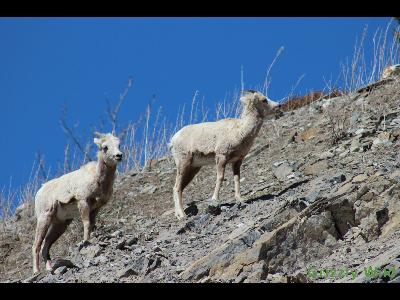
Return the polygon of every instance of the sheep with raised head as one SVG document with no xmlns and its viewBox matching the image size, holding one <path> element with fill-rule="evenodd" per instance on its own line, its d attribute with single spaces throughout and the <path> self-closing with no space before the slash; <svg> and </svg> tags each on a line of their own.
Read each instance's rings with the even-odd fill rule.
<svg viewBox="0 0 400 300">
<path fill-rule="evenodd" d="M 32 247 L 33 257 L 33 272 L 38 273 L 40 264 L 39 256 L 42 243 L 42 257 L 46 265 L 46 270 L 52 270 L 52 265 L 49 252 L 52 245 L 65 231 L 68 226 L 74 218 L 80 216 L 83 222 L 84 236 L 84 242 L 88 242 L 92 230 L 95 224 L 95 220 L 100 208 L 106 204 L 111 198 L 116 171 L 117 163 L 122 160 L 122 153 L 119 148 L 120 140 L 112 134 L 106 134 L 96 133 L 97 137 L 93 141 L 99 148 L 97 155 L 98 160 L 86 164 L 79 169 L 47 182 L 39 189 L 35 197 L 35 211 L 37 219 L 37 223 L 34 243 Z"/>
<path fill-rule="evenodd" d="M 276 102 L 272 101 L 259 92 L 252 90 L 243 91 L 242 97 L 239 99 L 244 107 L 240 119 L 224 119 L 214 122 L 208 122 L 190 125 L 184 127 L 173 136 L 169 145 L 174 158 L 177 169 L 176 180 L 173 190 L 174 203 L 175 207 L 175 215 L 179 220 L 185 217 L 183 206 L 182 192 L 203 166 L 211 164 L 216 164 L 217 170 L 217 177 L 215 189 L 212 198 L 214 200 L 218 200 L 220 188 L 224 178 L 225 168 L 227 164 L 231 163 L 233 168 L 235 191 L 235 197 L 237 201 L 241 201 L 240 188 L 240 168 L 243 160 L 249 151 L 263 123 L 265 117 L 274 113 L 280 105 Z"/>
</svg>

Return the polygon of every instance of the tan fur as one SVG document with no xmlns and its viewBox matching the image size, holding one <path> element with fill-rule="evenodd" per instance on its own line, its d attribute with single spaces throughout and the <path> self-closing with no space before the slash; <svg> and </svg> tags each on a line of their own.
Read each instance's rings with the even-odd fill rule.
<svg viewBox="0 0 400 300">
<path fill-rule="evenodd" d="M 35 211 L 37 219 L 37 224 L 35 237 L 35 241 L 32 248 L 33 254 L 33 269 L 34 273 L 39 272 L 39 253 L 43 242 L 42 256 L 46 264 L 46 269 L 51 269 L 51 262 L 49 252 L 51 246 L 66 229 L 73 218 L 80 216 L 84 226 L 84 241 L 88 241 L 91 231 L 95 224 L 95 218 L 99 209 L 108 202 L 112 194 L 117 163 L 122 158 L 122 154 L 119 149 L 119 139 L 110 134 L 105 135 L 99 134 L 100 138 L 95 138 L 94 141 L 100 149 L 98 153 L 98 161 L 88 163 L 77 170 L 47 182 L 38 191 L 35 198 Z"/>
<path fill-rule="evenodd" d="M 239 201 L 241 200 L 240 191 L 240 166 L 244 158 L 249 151 L 260 129 L 265 117 L 274 112 L 279 105 L 275 102 L 269 100 L 259 92 L 251 91 L 245 93 L 241 100 L 244 108 L 240 119 L 225 119 L 214 122 L 209 122 L 191 125 L 184 127 L 173 136 L 171 140 L 170 146 L 177 168 L 177 175 L 174 188 L 175 214 L 178 219 L 185 217 L 183 206 L 182 194 L 183 190 L 198 172 L 202 166 L 210 164 L 216 164 L 217 168 L 217 180 L 215 190 L 212 198 L 218 201 L 219 190 L 223 180 L 226 164 L 231 163 L 234 171 L 235 191 L 235 198 Z"/>
</svg>

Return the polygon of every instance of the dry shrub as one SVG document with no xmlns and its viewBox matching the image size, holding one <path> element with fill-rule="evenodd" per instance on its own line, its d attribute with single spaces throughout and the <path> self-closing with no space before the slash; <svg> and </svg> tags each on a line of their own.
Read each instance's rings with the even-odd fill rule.
<svg viewBox="0 0 400 300">
<path fill-rule="evenodd" d="M 324 111 L 324 116 L 327 121 L 327 128 L 328 126 L 330 140 L 332 145 L 336 145 L 341 140 L 346 137 L 347 137 L 347 133 L 350 126 L 350 118 L 351 112 L 346 109 L 347 108 L 341 107 L 339 108 L 334 102 L 328 109 Z"/>
</svg>

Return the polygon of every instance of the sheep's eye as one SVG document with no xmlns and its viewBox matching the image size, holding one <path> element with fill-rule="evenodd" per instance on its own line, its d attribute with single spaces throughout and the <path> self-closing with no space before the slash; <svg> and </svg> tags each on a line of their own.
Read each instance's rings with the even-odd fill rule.
<svg viewBox="0 0 400 300">
<path fill-rule="evenodd" d="M 107 152 L 108 148 L 107 146 L 104 146 L 103 149 L 104 152 Z"/>
</svg>

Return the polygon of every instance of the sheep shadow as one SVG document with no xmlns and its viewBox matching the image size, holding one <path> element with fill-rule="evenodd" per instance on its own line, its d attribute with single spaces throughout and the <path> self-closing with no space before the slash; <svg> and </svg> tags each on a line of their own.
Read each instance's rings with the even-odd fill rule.
<svg viewBox="0 0 400 300">
<path fill-rule="evenodd" d="M 265 201 L 274 199 L 277 195 L 271 194 L 264 194 L 266 195 L 257 196 L 259 197 L 249 199 L 244 201 L 244 203 L 248 204 L 252 204 L 253 202 L 260 201 Z"/>
<path fill-rule="evenodd" d="M 275 194 L 272 194 L 270 193 L 259 196 L 258 197 L 249 199 L 244 201 L 246 204 L 250 204 L 257 201 L 263 201 L 272 200 L 275 198 L 279 197 L 284 194 L 288 191 L 294 189 L 310 180 L 309 178 L 295 182 L 284 188 L 282 190 Z"/>
</svg>

